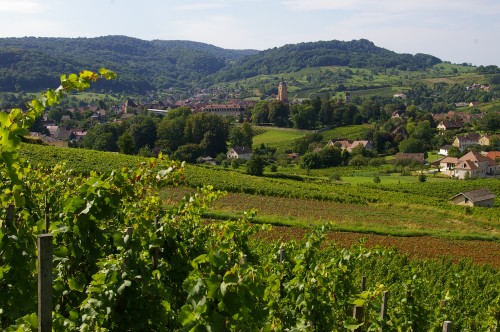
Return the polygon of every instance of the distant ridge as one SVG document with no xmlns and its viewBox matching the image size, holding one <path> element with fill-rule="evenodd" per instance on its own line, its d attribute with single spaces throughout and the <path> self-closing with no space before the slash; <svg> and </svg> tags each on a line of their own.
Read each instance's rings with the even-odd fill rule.
<svg viewBox="0 0 500 332">
<path fill-rule="evenodd" d="M 95 70 L 101 67 L 106 67 L 119 73 L 118 79 L 110 82 L 96 84 L 95 88 L 129 93 L 141 93 L 158 89 L 179 88 L 184 89 L 201 85 L 209 86 L 218 82 L 237 80 L 262 74 L 274 74 L 292 72 L 308 67 L 333 66 L 392 68 L 414 70 L 425 69 L 442 61 L 434 56 L 422 54 L 399 54 L 376 46 L 366 39 L 347 41 L 325 41 L 291 44 L 262 51 L 252 50 L 230 50 L 199 42 L 176 40 L 158 40 L 148 41 L 125 36 L 104 36 L 93 38 L 56 38 L 42 37 L 0 38 L 0 91 L 37 91 L 58 84 L 58 78 L 61 73 L 75 72 L 85 68 Z"/>
</svg>

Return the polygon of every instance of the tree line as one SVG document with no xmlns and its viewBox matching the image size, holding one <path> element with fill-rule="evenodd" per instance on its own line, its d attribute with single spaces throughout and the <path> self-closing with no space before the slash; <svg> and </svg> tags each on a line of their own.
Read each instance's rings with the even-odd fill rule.
<svg viewBox="0 0 500 332">
<path fill-rule="evenodd" d="M 146 156 L 155 156 L 160 152 L 171 155 L 173 159 L 191 162 L 195 162 L 197 158 L 205 156 L 216 156 L 227 152 L 229 146 L 252 146 L 252 138 L 254 134 L 251 124 L 245 123 L 241 126 L 231 126 L 229 120 L 213 113 L 192 113 L 188 107 L 180 107 L 169 112 L 163 117 L 158 116 L 138 115 L 119 123 L 109 123 L 99 124 L 91 128 L 79 146 L 90 149 L 105 151 L 114 151 L 129 154 L 138 154 Z"/>
<path fill-rule="evenodd" d="M 228 50 L 205 44 L 186 41 L 148 41 L 122 36 L 109 36 L 94 38 L 38 38 L 32 37 L 0 39 L 0 91 L 37 91 L 48 85 L 56 84 L 60 73 L 75 71 L 80 67 L 111 66 L 119 75 L 117 79 L 104 85 L 98 81 L 93 89 L 106 91 L 144 93 L 148 91 L 175 88 L 184 88 L 203 85 L 208 86 L 221 82 L 237 80 L 262 74 L 271 74 L 293 72 L 308 67 L 331 66 L 346 66 L 362 68 L 395 68 L 405 70 L 423 70 L 441 62 L 437 57 L 421 54 L 400 54 L 375 46 L 372 42 L 365 40 L 356 40 L 348 42 L 332 41 L 289 45 L 260 52 L 252 50 Z"/>
</svg>

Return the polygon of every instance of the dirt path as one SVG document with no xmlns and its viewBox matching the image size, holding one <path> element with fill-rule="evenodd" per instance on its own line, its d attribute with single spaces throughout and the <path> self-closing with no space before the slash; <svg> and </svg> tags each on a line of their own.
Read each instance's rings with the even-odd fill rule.
<svg viewBox="0 0 500 332">
<path fill-rule="evenodd" d="M 427 258 L 432 258 L 449 257 L 454 260 L 465 259 L 470 259 L 477 265 L 487 264 L 497 269 L 500 269 L 500 243 L 481 241 L 450 240 L 424 236 L 425 237 L 399 237 L 343 232 L 331 232 L 326 239 L 336 242 L 339 246 L 348 247 L 358 242 L 360 239 L 365 238 L 367 247 L 379 246 L 397 248 L 399 252 L 408 254 L 412 257 Z M 288 240 L 295 239 L 301 239 L 306 231 L 304 228 L 274 226 L 272 230 L 261 234 L 259 237 L 263 238 Z"/>
</svg>

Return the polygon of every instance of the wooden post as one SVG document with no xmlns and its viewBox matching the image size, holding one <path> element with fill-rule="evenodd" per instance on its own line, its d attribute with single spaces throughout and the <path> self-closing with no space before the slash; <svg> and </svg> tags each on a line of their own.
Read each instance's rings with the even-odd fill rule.
<svg viewBox="0 0 500 332">
<path fill-rule="evenodd" d="M 131 248 L 132 241 L 133 229 L 132 227 L 127 227 L 126 230 L 126 237 L 128 237 L 127 243 L 125 243 L 125 249 L 128 250 Z M 127 256 L 124 261 L 124 265 L 122 269 L 123 270 L 124 270 L 126 266 L 130 264 L 130 258 L 127 254 Z"/>
<path fill-rule="evenodd" d="M 50 208 L 49 210 L 49 205 L 47 200 L 47 196 L 45 196 L 45 232 L 48 233 L 49 233 L 50 221 L 49 214 Z"/>
<path fill-rule="evenodd" d="M 363 293 L 366 289 L 366 276 L 362 276 L 361 281 L 361 290 Z"/>
<path fill-rule="evenodd" d="M 356 306 L 354 307 L 353 316 L 356 320 L 358 324 L 363 323 L 363 318 L 364 314 L 363 310 L 363 306 Z M 360 332 L 362 331 L 362 327 L 360 327 L 354 330 L 356 332 Z"/>
<path fill-rule="evenodd" d="M 53 249 L 52 238 L 52 234 L 42 234 L 38 236 L 38 311 L 38 332 L 52 332 L 52 253 Z"/>
<path fill-rule="evenodd" d="M 127 227 L 126 232 L 126 236 L 129 236 L 128 243 L 127 241 L 126 247 L 128 250 L 131 246 L 131 244 L 133 232 L 133 227 Z"/>
<path fill-rule="evenodd" d="M 279 252 L 279 261 L 281 265 L 284 261 L 285 257 L 285 251 L 284 249 L 280 249 Z"/>
<path fill-rule="evenodd" d="M 387 305 L 389 293 L 388 291 L 384 291 L 383 293 L 381 309 L 380 313 L 380 317 L 382 321 L 382 325 L 379 331 L 382 332 L 385 325 L 385 320 L 387 313 Z"/>
<path fill-rule="evenodd" d="M 445 321 L 443 324 L 443 330 L 441 331 L 446 332 L 451 332 L 452 330 L 452 321 Z"/>
<path fill-rule="evenodd" d="M 15 206 L 11 204 L 7 207 L 6 223 L 6 227 L 8 228 L 12 226 L 14 219 Z"/>
<path fill-rule="evenodd" d="M 158 267 L 159 257 L 159 248 L 157 247 L 153 247 L 152 250 L 152 258 L 153 268 L 155 271 Z M 158 216 L 156 216 L 155 219 L 154 224 L 156 231 L 156 236 L 159 237 L 160 233 L 158 227 Z"/>
</svg>

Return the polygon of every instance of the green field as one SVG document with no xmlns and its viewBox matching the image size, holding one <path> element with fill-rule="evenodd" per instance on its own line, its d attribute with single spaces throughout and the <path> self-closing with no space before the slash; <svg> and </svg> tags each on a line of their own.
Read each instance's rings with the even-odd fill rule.
<svg viewBox="0 0 500 332">
<path fill-rule="evenodd" d="M 352 140 L 361 140 L 365 138 L 366 133 L 372 126 L 368 124 L 364 124 L 362 125 L 352 125 L 339 127 L 324 131 L 321 132 L 324 140 L 327 141 L 332 139 L 345 138 Z"/>
<path fill-rule="evenodd" d="M 254 148 L 258 148 L 262 143 L 269 147 L 278 148 L 283 148 L 290 145 L 293 140 L 299 138 L 303 137 L 307 132 L 306 131 L 286 128 L 262 127 L 256 126 L 255 129 L 258 133 L 257 135 L 253 137 L 253 142 Z"/>
<path fill-rule="evenodd" d="M 344 167 L 320 170 L 307 176 L 302 169 L 296 168 L 285 169 L 290 172 L 266 173 L 264 177 L 249 176 L 237 170 L 216 167 L 187 165 L 185 170 L 186 178 L 184 184 L 192 188 L 198 188 L 210 184 L 216 189 L 227 191 L 233 194 L 248 194 L 258 200 L 262 199 L 271 201 L 280 197 L 284 199 L 298 200 L 294 207 L 287 210 L 280 210 L 282 203 L 273 205 L 274 213 L 264 212 L 259 216 L 265 220 L 270 219 L 283 221 L 274 223 L 290 225 L 290 220 L 297 220 L 298 224 L 307 224 L 307 218 L 325 221 L 330 220 L 340 220 L 339 229 L 346 231 L 358 231 L 405 236 L 414 235 L 426 235 L 462 239 L 467 238 L 500 241 L 500 201 L 491 209 L 456 206 L 450 205 L 449 198 L 459 192 L 480 188 L 488 188 L 500 197 L 500 179 L 480 179 L 468 181 L 461 181 L 429 175 L 424 183 L 419 182 L 417 176 L 402 176 L 398 174 L 380 174 L 376 167 L 369 167 L 359 170 L 349 167 Z M 51 167 L 58 162 L 66 161 L 68 167 L 77 173 L 88 174 L 93 170 L 100 172 L 107 172 L 124 167 L 130 168 L 148 159 L 118 154 L 77 149 L 59 148 L 35 145 L 23 145 L 21 155 L 35 165 Z M 322 202 L 339 206 L 330 216 L 312 217 L 325 208 L 315 208 L 313 202 Z M 249 199 L 255 206 L 234 204 L 230 209 L 233 213 L 240 212 L 248 208 L 258 208 L 262 206 L 253 199 Z M 335 172 L 340 172 L 341 181 L 330 180 L 330 176 Z M 381 182 L 376 185 L 373 181 L 374 175 L 379 175 Z M 292 211 L 300 206 L 301 215 Z M 164 192 L 167 198 L 171 190 Z"/>
</svg>

